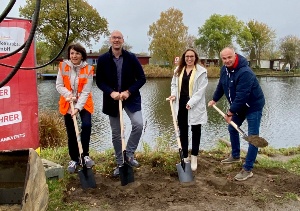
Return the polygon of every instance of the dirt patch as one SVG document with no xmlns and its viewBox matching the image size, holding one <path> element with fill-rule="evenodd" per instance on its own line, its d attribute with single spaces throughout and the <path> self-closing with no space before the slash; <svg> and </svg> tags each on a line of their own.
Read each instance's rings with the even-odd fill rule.
<svg viewBox="0 0 300 211">
<path fill-rule="evenodd" d="M 68 190 L 65 194 L 65 202 L 79 201 L 79 203 L 89 204 L 91 210 L 129 210 L 133 211 L 144 210 L 169 210 L 167 211 L 183 210 L 187 211 L 206 210 L 300 210 L 300 201 L 296 199 L 292 200 L 292 196 L 300 195 L 300 176 L 288 172 L 282 169 L 271 168 L 273 169 L 254 168 L 254 176 L 246 181 L 240 182 L 234 181 L 233 177 L 239 172 L 242 164 L 221 164 L 219 160 L 207 154 L 201 154 L 198 158 L 198 168 L 194 175 L 194 181 L 190 183 L 180 183 L 176 172 L 172 175 L 167 175 L 153 167 L 145 165 L 135 170 L 135 182 L 125 186 L 121 186 L 119 179 L 103 176 L 98 173 L 95 174 L 97 188 L 84 191 L 80 188 L 79 179 L 76 177 L 68 186 Z"/>
</svg>

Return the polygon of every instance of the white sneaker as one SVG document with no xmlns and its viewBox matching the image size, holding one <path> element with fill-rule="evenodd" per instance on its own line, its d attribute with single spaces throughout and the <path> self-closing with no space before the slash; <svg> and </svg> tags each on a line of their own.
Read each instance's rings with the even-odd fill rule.
<svg viewBox="0 0 300 211">
<path fill-rule="evenodd" d="M 67 169 L 69 173 L 74 173 L 76 170 L 78 164 L 76 164 L 78 163 L 72 160 L 69 162 L 68 168 Z"/>
<path fill-rule="evenodd" d="M 192 171 L 196 171 L 197 169 L 197 156 L 191 155 L 191 167 Z"/>
<path fill-rule="evenodd" d="M 187 163 L 189 163 L 190 162 L 189 157 L 185 157 L 187 158 L 184 158 L 184 162 Z"/>
<path fill-rule="evenodd" d="M 85 156 L 84 159 L 85 163 L 87 168 L 92 168 L 95 164 L 95 163 L 89 156 Z"/>
</svg>

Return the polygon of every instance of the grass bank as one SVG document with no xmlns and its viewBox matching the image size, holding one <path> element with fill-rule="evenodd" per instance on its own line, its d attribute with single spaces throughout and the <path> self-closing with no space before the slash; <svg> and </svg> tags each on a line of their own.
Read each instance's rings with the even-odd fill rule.
<svg viewBox="0 0 300 211">
<path fill-rule="evenodd" d="M 143 66 L 144 71 L 147 78 L 169 78 L 173 76 L 174 71 L 175 67 L 162 67 L 158 65 L 156 65 L 149 64 Z M 253 69 L 253 70 L 257 76 L 261 76 L 280 77 L 300 77 L 300 71 L 298 70 L 292 70 L 289 72 L 281 71 L 277 71 L 269 69 Z M 218 78 L 219 76 L 220 71 L 220 67 L 216 66 L 212 66 L 210 67 L 206 67 L 208 76 L 208 78 Z M 56 74 L 57 72 L 58 71 L 51 66 L 51 68 L 46 69 L 41 72 L 45 73 L 52 73 Z"/>
<path fill-rule="evenodd" d="M 39 118 L 39 128 L 41 140 L 40 141 L 42 148 L 41 157 L 62 165 L 66 169 L 69 159 L 68 150 L 66 146 L 66 134 L 65 127 L 61 127 L 63 124 L 62 116 L 57 113 L 40 113 Z M 136 157 L 142 165 L 150 166 L 153 171 L 160 171 L 167 175 L 176 175 L 177 171 L 175 165 L 179 160 L 178 151 L 173 148 L 175 141 L 173 143 L 167 142 L 164 137 L 159 137 L 155 139 L 155 148 L 151 148 L 148 144 L 141 142 L 142 148 L 141 152 L 136 153 Z M 276 149 L 271 147 L 265 147 L 267 148 L 260 149 L 258 161 L 255 166 L 255 169 L 270 169 L 275 168 L 289 171 L 300 176 L 300 147 Z M 69 184 L 77 178 L 77 174 L 71 175 L 65 170 L 65 175 L 63 179 L 59 180 L 47 180 L 50 194 L 49 205 L 49 210 L 88 210 L 89 206 L 78 202 L 79 201 L 66 202 L 66 198 L 73 190 L 67 187 Z M 91 156 L 97 164 L 94 169 L 96 173 L 109 178 L 115 166 L 114 151 L 111 149 L 101 153 L 95 151 L 91 151 Z M 226 144 L 219 143 L 216 147 L 208 151 L 201 151 L 199 157 L 204 156 L 209 156 L 216 160 L 219 160 L 230 153 L 230 149 Z M 297 198 L 294 193 L 288 193 L 287 196 L 292 199 Z M 224 170 L 216 168 L 215 171 L 222 171 Z M 241 155 L 245 158 L 245 153 Z"/>
<path fill-rule="evenodd" d="M 157 65 L 146 65 L 143 67 L 144 71 L 147 78 L 157 78 L 172 77 L 174 72 L 174 68 L 171 68 L 161 67 Z M 289 72 L 281 71 L 276 71 L 269 69 L 253 69 L 254 73 L 259 77 L 263 76 L 276 77 L 299 77 L 300 75 L 300 71 L 295 71 L 293 70 Z M 214 66 L 210 66 L 212 67 L 206 67 L 207 71 L 208 78 L 218 78 L 220 75 L 220 67 Z"/>
<path fill-rule="evenodd" d="M 170 144 L 161 139 L 157 139 L 157 146 L 161 146 L 153 149 L 146 145 L 143 145 L 143 151 L 135 154 L 141 165 L 149 165 L 156 171 L 164 172 L 167 175 L 173 175 L 177 174 L 175 164 L 179 162 L 179 157 L 178 152 L 170 147 Z M 255 167 L 258 172 L 260 168 L 267 169 L 278 168 L 286 170 L 295 174 L 300 175 L 300 147 L 285 149 L 276 149 L 268 147 L 260 150 L 260 157 Z M 76 201 L 66 203 L 64 199 L 72 189 L 68 189 L 67 185 L 73 181 L 77 176 L 77 174 L 70 174 L 65 170 L 65 175 L 63 179 L 59 180 L 49 180 L 47 181 L 49 188 L 50 195 L 49 204 L 49 210 L 89 210 L 88 206 Z M 94 151 L 91 152 L 91 156 L 97 164 L 94 169 L 96 174 L 100 174 L 105 177 L 110 177 L 111 174 L 115 166 L 114 153 L 112 149 L 111 149 L 101 153 Z M 65 169 L 69 160 L 68 151 L 66 147 L 50 147 L 42 150 L 41 157 L 63 165 Z M 201 151 L 200 156 L 209 156 L 217 160 L 229 154 L 231 148 L 220 142 L 215 148 L 208 151 Z M 272 157 L 290 155 L 294 155 L 286 160 L 274 160 Z M 290 193 L 287 197 L 291 199 L 297 199 L 297 195 Z M 243 153 L 242 157 L 246 156 Z"/>
</svg>

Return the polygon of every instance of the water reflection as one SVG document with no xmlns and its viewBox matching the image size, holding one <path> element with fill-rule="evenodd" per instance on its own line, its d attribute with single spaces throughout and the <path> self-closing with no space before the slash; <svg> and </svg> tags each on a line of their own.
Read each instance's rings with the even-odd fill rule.
<svg viewBox="0 0 300 211">
<path fill-rule="evenodd" d="M 300 99 L 299 90 L 300 92 L 300 78 L 283 78 L 261 77 L 259 80 L 266 97 L 266 105 L 263 114 L 261 129 L 261 136 L 267 139 L 271 146 L 278 148 L 283 147 L 298 146 L 300 134 L 298 123 L 300 119 L 300 115 L 298 103 Z M 146 84 L 141 88 L 142 100 L 142 109 L 144 120 L 146 126 L 142 136 L 141 144 L 138 146 L 141 151 L 142 142 L 148 143 L 151 147 L 155 147 L 155 142 L 159 136 L 172 142 L 175 140 L 170 107 L 166 99 L 170 94 L 170 78 L 165 79 L 148 79 Z M 95 103 L 95 112 L 93 117 L 92 141 L 91 146 L 100 151 L 110 148 L 112 148 L 109 122 L 107 116 L 102 113 L 102 92 L 94 85 L 92 90 Z M 228 138 L 227 125 L 219 114 L 212 108 L 207 108 L 209 120 L 207 124 L 203 125 L 201 141 L 201 149 L 208 149 L 215 146 L 218 138 Z M 55 80 L 44 80 L 38 82 L 39 110 L 57 110 L 59 96 L 55 89 Z M 206 99 L 207 101 L 211 99 L 217 83 L 219 79 L 209 79 L 209 84 L 207 88 Z M 131 126 L 129 119 L 125 113 L 124 117 L 125 129 L 125 137 L 128 138 Z M 227 111 L 227 103 L 223 97 L 217 106 L 222 110 Z M 241 128 L 247 132 L 247 126 L 245 122 Z M 242 147 L 247 147 L 246 142 L 242 141 Z"/>
</svg>

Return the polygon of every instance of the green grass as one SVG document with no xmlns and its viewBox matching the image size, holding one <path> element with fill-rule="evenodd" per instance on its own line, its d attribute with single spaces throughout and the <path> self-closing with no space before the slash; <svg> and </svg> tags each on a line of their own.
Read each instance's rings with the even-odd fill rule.
<svg viewBox="0 0 300 211">
<path fill-rule="evenodd" d="M 75 201 L 71 203 L 67 203 L 63 200 L 66 189 L 66 184 L 69 179 L 68 177 L 62 180 L 48 180 L 47 182 L 49 190 L 49 197 L 48 210 L 58 210 L 62 211 L 77 210 L 88 210 L 88 209 L 87 205 L 83 205 L 78 202 Z"/>
<path fill-rule="evenodd" d="M 260 149 L 260 153 L 265 154 L 263 155 L 267 155 L 271 157 L 278 155 L 291 156 L 296 154 L 300 154 L 300 146 L 297 147 L 283 148 L 276 149 L 272 147 L 268 147 L 262 148 Z"/>
<path fill-rule="evenodd" d="M 64 178 L 59 180 L 53 179 L 47 180 L 47 182 L 49 190 L 49 197 L 48 210 L 60 210 L 64 211 L 75 210 L 87 210 L 87 209 L 86 205 L 82 205 L 77 202 L 67 203 L 64 200 L 64 195 L 67 190 L 67 185 L 74 175 L 71 175 L 67 173 L 66 168 L 64 168 Z M 51 147 L 47 148 L 42 148 L 41 153 L 41 157 L 59 164 L 60 164 L 66 167 L 69 160 L 68 150 L 67 147 Z"/>
</svg>

